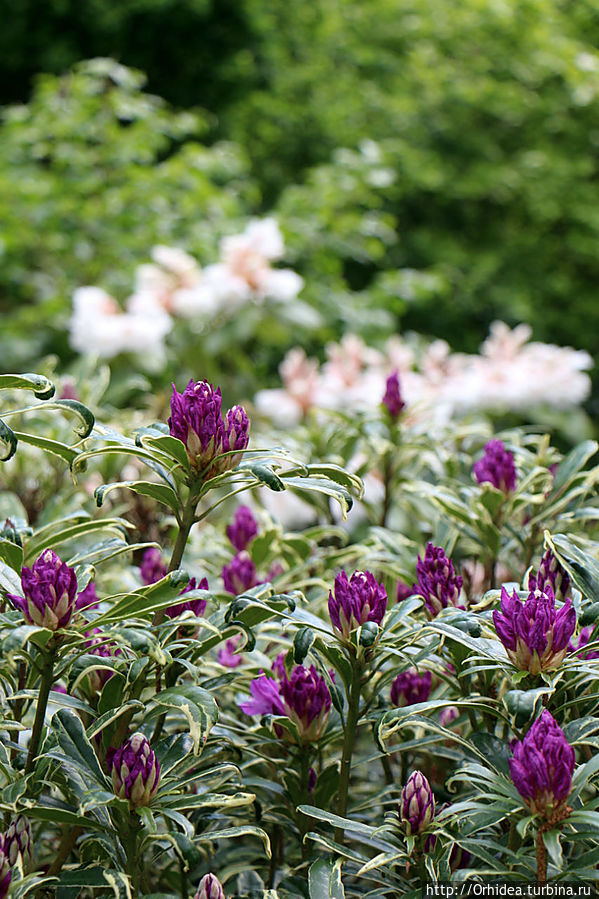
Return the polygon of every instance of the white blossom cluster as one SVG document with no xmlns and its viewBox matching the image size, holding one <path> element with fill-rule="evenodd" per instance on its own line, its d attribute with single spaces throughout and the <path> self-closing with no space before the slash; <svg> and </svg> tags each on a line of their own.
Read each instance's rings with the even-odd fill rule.
<svg viewBox="0 0 599 899">
<path fill-rule="evenodd" d="M 243 233 L 226 237 L 220 243 L 220 262 L 201 268 L 194 258 L 179 248 L 156 246 L 152 252 L 153 262 L 139 266 L 135 275 L 134 293 L 127 299 L 124 311 L 113 297 L 99 287 L 82 287 L 75 291 L 70 326 L 71 345 L 79 352 L 111 358 L 123 352 L 162 354 L 165 340 L 177 317 L 204 321 L 229 317 L 248 302 L 260 303 L 267 299 L 282 302 L 294 300 L 303 286 L 303 279 L 292 270 L 272 268 L 271 263 L 284 255 L 283 237 L 274 218 L 251 221 Z"/>
<path fill-rule="evenodd" d="M 590 391 L 590 379 L 586 371 L 592 367 L 592 360 L 588 353 L 570 348 L 530 341 L 531 329 L 522 323 L 512 330 L 505 323 L 495 322 L 478 355 L 452 353 L 446 341 L 435 340 L 419 355 L 402 337 L 394 336 L 389 339 L 383 352 L 369 347 L 356 335 L 346 335 L 339 344 L 327 346 L 327 361 L 321 366 L 299 348 L 291 349 L 280 366 L 283 388 L 260 391 L 255 398 L 258 409 L 281 425 L 298 423 L 309 409 L 373 409 L 381 403 L 388 374 L 399 371 L 402 396 L 407 405 L 405 415 L 446 421 L 454 414 L 481 410 L 522 411 L 544 406 L 561 409 L 574 407 L 586 399 Z"/>
</svg>

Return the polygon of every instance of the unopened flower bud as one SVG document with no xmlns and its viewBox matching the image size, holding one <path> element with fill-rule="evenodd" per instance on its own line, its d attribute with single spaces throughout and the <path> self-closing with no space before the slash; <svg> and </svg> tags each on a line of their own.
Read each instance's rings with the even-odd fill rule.
<svg viewBox="0 0 599 899">
<path fill-rule="evenodd" d="M 258 533 L 258 525 L 252 511 L 248 506 L 242 505 L 236 510 L 233 523 L 226 528 L 226 533 L 229 540 L 237 552 L 245 551 L 249 544 Z"/>
<path fill-rule="evenodd" d="M 223 888 L 217 877 L 213 873 L 207 874 L 201 879 L 197 893 L 195 895 L 194 899 L 226 899 Z"/>
<path fill-rule="evenodd" d="M 391 702 L 398 707 L 403 707 L 427 701 L 431 691 L 432 679 L 432 675 L 430 671 L 424 671 L 421 675 L 414 667 L 398 675 L 394 680 L 391 687 Z"/>
<path fill-rule="evenodd" d="M 31 859 L 32 849 L 32 837 L 30 824 L 27 818 L 22 815 L 18 815 L 11 823 L 5 835 L 4 844 L 4 851 L 12 868 L 17 862 L 19 854 L 21 856 L 24 867 L 27 867 Z"/>
<path fill-rule="evenodd" d="M 446 555 L 442 547 L 435 547 L 430 541 L 427 545 L 424 560 L 418 555 L 417 568 L 418 581 L 413 586 L 413 593 L 420 595 L 425 599 L 425 609 L 427 616 L 431 619 L 437 616 L 442 609 L 451 605 L 462 608 L 459 602 L 460 593 L 463 583 L 463 578 L 455 573 L 453 563 Z"/>
<path fill-rule="evenodd" d="M 560 666 L 569 649 L 569 643 L 576 626 L 576 613 L 569 598 L 561 608 L 557 608 L 551 587 L 547 585 L 543 592 L 537 591 L 531 592 L 525 602 L 521 601 L 515 590 L 510 597 L 504 586 L 501 592 L 501 611 L 493 611 L 493 619 L 497 635 L 503 644 L 510 659 L 519 669 L 537 675 L 541 672 L 555 669 Z"/>
<path fill-rule="evenodd" d="M 386 407 L 392 419 L 397 419 L 406 405 L 401 395 L 401 391 L 399 375 L 398 371 L 394 371 L 387 379 L 386 384 L 386 391 L 383 397 L 382 402 Z"/>
<path fill-rule="evenodd" d="M 54 551 L 46 549 L 31 568 L 23 567 L 21 574 L 21 581 L 24 597 L 9 594 L 9 598 L 22 613 L 29 624 L 56 630 L 67 627 L 72 617 L 76 612 L 77 590 L 77 579 L 74 569 L 63 563 Z"/>
<path fill-rule="evenodd" d="M 435 803 L 434 796 L 427 779 L 420 771 L 413 771 L 402 791 L 399 807 L 400 819 L 405 831 L 408 836 L 420 834 L 428 828 L 434 817 L 435 811 Z"/>
<path fill-rule="evenodd" d="M 377 582 L 373 574 L 368 571 L 355 571 L 349 580 L 346 573 L 342 571 L 335 578 L 334 591 L 330 591 L 328 605 L 332 625 L 343 637 L 348 638 L 352 631 L 369 621 L 380 624 L 387 609 L 387 595 L 383 584 Z"/>
<path fill-rule="evenodd" d="M 516 742 L 513 751 L 513 758 L 509 760 L 510 773 L 514 784 L 533 814 L 540 813 L 547 819 L 566 813 L 567 800 L 572 788 L 572 776 L 575 765 L 575 755 L 563 732 L 549 711 L 545 709 L 531 727 L 522 742 Z"/>
<path fill-rule="evenodd" d="M 130 808 L 147 806 L 158 789 L 160 770 L 159 764 L 149 742 L 142 733 L 136 732 L 114 753 L 111 763 L 111 774 L 114 791 L 118 797 L 129 800 Z"/>
<path fill-rule="evenodd" d="M 507 494 L 516 489 L 517 477 L 513 453 L 507 450 L 501 440 L 493 439 L 486 444 L 483 457 L 474 464 L 473 472 L 479 485 L 488 481 L 497 489 Z"/>
</svg>

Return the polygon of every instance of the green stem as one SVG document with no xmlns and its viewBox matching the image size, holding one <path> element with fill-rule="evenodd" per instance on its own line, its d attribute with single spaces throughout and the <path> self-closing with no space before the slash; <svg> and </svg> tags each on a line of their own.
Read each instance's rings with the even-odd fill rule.
<svg viewBox="0 0 599 899">
<path fill-rule="evenodd" d="M 141 821 L 130 814 L 128 823 L 127 821 L 123 829 L 122 840 L 127 859 L 127 872 L 131 879 L 132 890 L 134 895 L 140 895 L 140 890 L 142 874 L 142 860 L 138 848 L 138 837 L 141 825 Z"/>
<path fill-rule="evenodd" d="M 391 504 L 393 468 L 391 454 L 387 453 L 384 458 L 383 465 L 383 472 L 384 494 L 383 505 L 381 514 L 380 527 L 386 526 Z"/>
<path fill-rule="evenodd" d="M 344 738 L 339 783 L 337 813 L 340 817 L 346 816 L 351 770 L 351 763 L 355 743 L 359 712 L 359 706 L 362 682 L 362 666 L 354 657 L 353 664 L 352 681 L 348 703 L 348 710 L 345 723 Z M 339 827 L 335 831 L 335 841 L 340 842 L 343 838 L 343 829 Z"/>
<path fill-rule="evenodd" d="M 181 563 L 191 528 L 195 522 L 195 513 L 199 497 L 195 492 L 191 492 L 183 511 L 176 540 L 168 567 L 167 572 L 171 572 L 179 568 Z M 154 614 L 152 623 L 154 626 L 160 624 L 163 620 L 166 614 L 164 609 L 158 609 Z"/>
<path fill-rule="evenodd" d="M 309 780 L 310 760 L 309 752 L 305 747 L 301 747 L 300 752 L 300 795 L 302 804 L 308 804 L 309 798 L 308 784 Z M 302 860 L 305 861 L 307 857 L 307 847 L 304 842 L 304 838 L 310 826 L 310 819 L 306 816 L 300 813 L 298 820 L 300 835 Z"/>
<path fill-rule="evenodd" d="M 54 638 L 52 637 L 43 653 L 43 661 L 41 669 L 41 679 L 36 711 L 24 772 L 25 776 L 31 772 L 40 747 L 41 737 L 44 724 L 49 694 L 53 684 L 53 679 L 55 656 L 55 647 Z"/>
</svg>

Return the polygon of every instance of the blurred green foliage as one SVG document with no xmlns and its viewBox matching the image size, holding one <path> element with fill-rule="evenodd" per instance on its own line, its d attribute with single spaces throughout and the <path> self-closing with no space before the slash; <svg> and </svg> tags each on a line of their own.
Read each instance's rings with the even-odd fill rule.
<svg viewBox="0 0 599 899">
<path fill-rule="evenodd" d="M 205 111 L 177 113 L 161 100 L 141 92 L 141 76 L 103 60 L 81 64 L 67 78 L 42 77 L 28 105 L 8 108 L 0 132 L 0 178 L 4 231 L 1 248 L 0 305 L 20 311 L 10 333 L 8 366 L 32 354 L 19 340 L 40 312 L 31 302 L 44 299 L 48 322 L 63 325 L 73 288 L 98 282 L 122 297 L 129 291 L 134 264 L 145 261 L 154 242 L 178 244 L 198 255 L 202 263 L 214 261 L 220 235 L 234 232 L 247 215 L 273 213 L 283 225 L 291 262 L 307 281 L 303 295 L 325 318 L 317 339 L 360 328 L 368 340 L 400 326 L 446 337 L 457 348 L 475 350 L 493 318 L 532 323 L 535 338 L 599 350 L 599 180 L 597 176 L 599 85 L 599 2 L 557 0 L 464 0 L 459 6 L 446 0 L 319 0 L 311 4 L 282 4 L 274 1 L 140 0 L 120 6 L 97 0 L 81 7 L 67 0 L 53 0 L 38 11 L 31 2 L 11 11 L 0 45 L 5 51 L 0 88 L 8 98 L 7 71 L 24 80 L 37 69 L 60 71 L 72 60 L 98 52 L 147 69 L 150 89 L 178 105 Z M 51 347 L 64 351 L 64 338 L 52 337 Z"/>
</svg>

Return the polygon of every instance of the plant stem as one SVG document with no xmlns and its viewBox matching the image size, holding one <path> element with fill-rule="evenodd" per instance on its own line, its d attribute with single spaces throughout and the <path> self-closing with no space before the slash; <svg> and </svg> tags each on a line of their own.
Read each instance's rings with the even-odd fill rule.
<svg viewBox="0 0 599 899">
<path fill-rule="evenodd" d="M 130 877 L 134 895 L 140 895 L 140 890 L 142 871 L 141 858 L 138 849 L 138 838 L 141 822 L 130 813 L 129 821 L 125 823 L 123 831 L 122 839 L 127 858 L 127 872 Z"/>
<path fill-rule="evenodd" d="M 24 771 L 25 775 L 29 774 L 33 768 L 39 750 L 49 695 L 53 684 L 53 673 L 55 657 L 55 646 L 54 639 L 52 636 L 43 653 L 43 661 L 41 669 L 41 679 L 35 717 L 30 740 L 28 753 Z"/>
<path fill-rule="evenodd" d="M 537 877 L 537 884 L 542 885 L 546 883 L 547 877 L 547 861 L 546 850 L 543 838 L 543 828 L 540 826 L 537 831 L 536 838 Z"/>
<path fill-rule="evenodd" d="M 383 505 L 381 514 L 380 527 L 386 526 L 391 504 L 393 468 L 391 454 L 386 452 L 383 463 L 383 474 L 384 492 Z"/>
<path fill-rule="evenodd" d="M 167 571 L 171 572 L 179 568 L 185 549 L 191 528 L 195 521 L 195 513 L 199 497 L 195 492 L 191 492 L 187 501 L 184 507 L 179 529 Z M 165 616 L 165 609 L 158 609 L 154 614 L 152 623 L 154 626 L 160 624 Z"/>
<path fill-rule="evenodd" d="M 356 736 L 357 726 L 359 715 L 359 706 L 362 682 L 362 665 L 354 657 L 353 664 L 352 681 L 348 703 L 348 710 L 345 724 L 344 739 L 340 773 L 338 796 L 337 814 L 342 818 L 346 814 L 351 771 L 351 763 Z M 343 838 L 343 829 L 338 827 L 335 831 L 335 841 L 340 842 Z"/>
<path fill-rule="evenodd" d="M 51 876 L 57 876 L 60 872 L 64 863 L 67 859 L 75 845 L 78 838 L 83 832 L 83 828 L 78 826 L 72 827 L 65 826 L 63 830 L 62 838 L 55 858 L 47 872 Z"/>
</svg>

